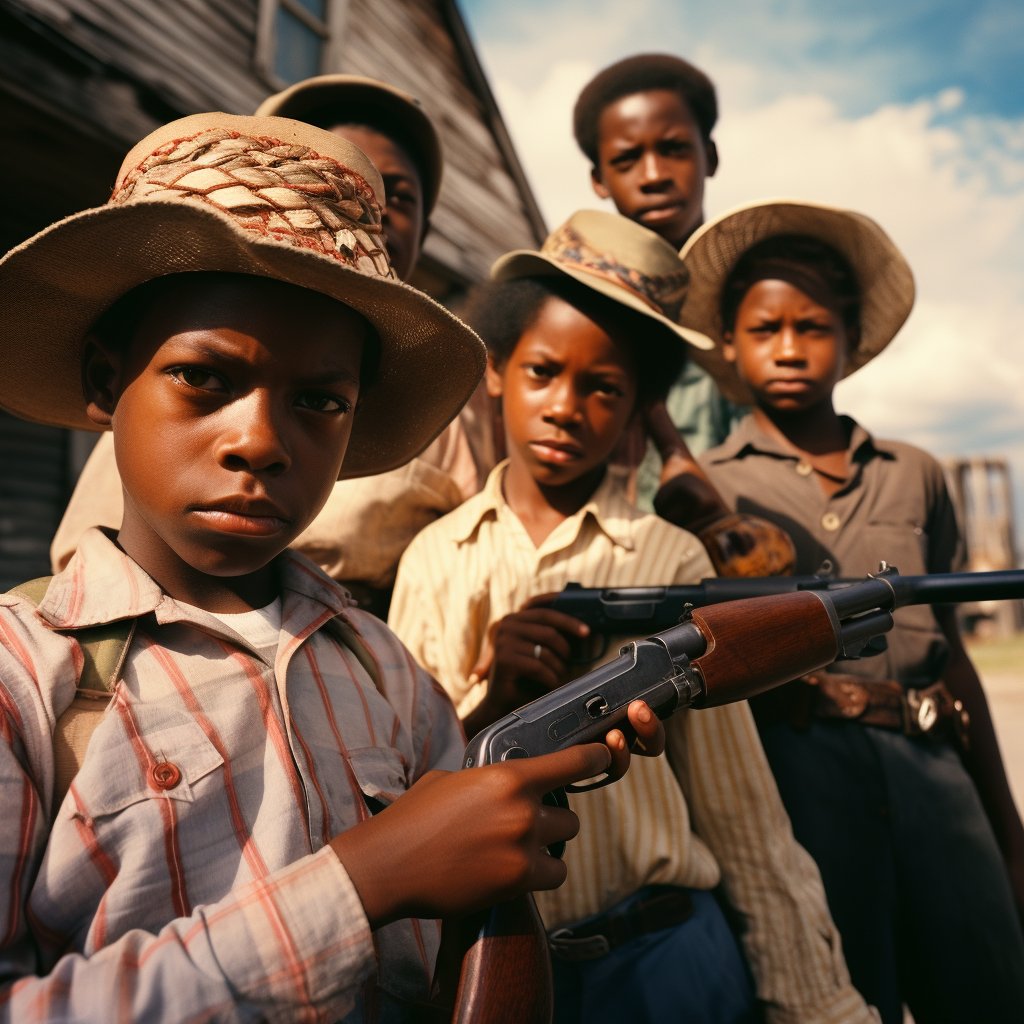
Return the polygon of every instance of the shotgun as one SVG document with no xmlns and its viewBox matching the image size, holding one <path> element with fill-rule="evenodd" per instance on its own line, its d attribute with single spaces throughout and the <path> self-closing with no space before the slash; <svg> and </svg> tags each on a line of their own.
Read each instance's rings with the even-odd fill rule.
<svg viewBox="0 0 1024 1024">
<path fill-rule="evenodd" d="M 708 708 L 743 700 L 838 660 L 860 656 L 873 640 L 893 628 L 892 611 L 907 605 L 1023 598 L 1024 570 L 903 577 L 883 562 L 879 573 L 859 582 L 842 581 L 836 588 L 791 586 L 800 578 L 772 578 L 782 592 L 689 608 L 680 622 L 656 634 L 624 646 L 618 658 L 575 679 L 484 729 L 467 745 L 463 767 L 468 769 L 511 758 L 530 757 L 601 739 L 613 727 L 630 734 L 625 712 L 632 700 L 643 699 L 662 720 L 685 708 Z M 522 1024 L 549 1024 L 552 1004 L 551 971 L 544 932 L 531 895 L 525 895 L 461 922 L 459 931 L 445 923 L 442 960 L 459 969 L 457 991 L 440 982 L 437 990 L 453 1007 L 452 1024 L 490 1024 L 510 1020 Z M 581 792 L 607 784 L 607 777 L 589 785 L 568 787 L 569 792 Z M 544 798 L 560 806 L 569 806 L 563 790 Z M 564 846 L 549 851 L 560 857 Z"/>
</svg>

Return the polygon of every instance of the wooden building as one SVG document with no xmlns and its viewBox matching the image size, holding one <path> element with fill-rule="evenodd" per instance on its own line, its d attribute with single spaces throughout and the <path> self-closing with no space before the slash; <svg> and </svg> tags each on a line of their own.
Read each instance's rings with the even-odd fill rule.
<svg viewBox="0 0 1024 1024">
<path fill-rule="evenodd" d="M 324 72 L 358 73 L 388 81 L 419 97 L 439 128 L 447 160 L 441 194 L 414 282 L 442 301 L 455 304 L 467 285 L 484 278 L 493 260 L 508 249 L 538 246 L 546 230 L 454 0 L 0 0 L 0 251 L 5 251 L 58 218 L 106 201 L 124 153 L 160 123 L 191 113 L 212 110 L 250 114 L 265 96 L 297 80 Z M 48 571 L 48 544 L 91 443 L 89 437 L 20 422 L 0 412 L 0 590 Z"/>
</svg>

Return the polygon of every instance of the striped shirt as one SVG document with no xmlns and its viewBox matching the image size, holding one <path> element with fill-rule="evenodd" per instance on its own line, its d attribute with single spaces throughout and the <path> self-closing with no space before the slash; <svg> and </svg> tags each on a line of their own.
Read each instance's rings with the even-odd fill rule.
<svg viewBox="0 0 1024 1024">
<path fill-rule="evenodd" d="M 757 996 L 767 1003 L 772 1023 L 871 1021 L 862 999 L 852 987 L 816 865 L 794 838 L 746 702 L 711 710 L 681 713 L 667 722 L 668 751 L 660 758 L 635 758 L 626 777 L 610 787 L 569 797 L 581 820 L 581 833 L 567 848 L 568 879 L 559 890 L 534 894 L 549 930 L 609 908 L 644 885 L 654 883 L 709 889 L 722 882 L 732 905 L 746 920 L 745 946 L 757 983 Z M 470 686 L 469 677 L 489 627 L 536 595 L 562 589 L 570 580 L 589 587 L 685 584 L 714 574 L 706 552 L 695 537 L 628 503 L 620 477 L 610 472 L 586 506 L 560 524 L 537 548 L 501 493 L 505 462 L 492 473 L 483 492 L 420 533 L 402 557 L 391 608 L 390 624 L 419 662 L 444 685 L 464 717 L 484 695 L 486 683 Z M 617 652 L 625 638 L 613 638 L 608 649 Z"/>
<path fill-rule="evenodd" d="M 439 941 L 436 921 L 398 921 L 371 934 L 358 895 L 328 841 L 369 816 L 365 796 L 389 803 L 430 767 L 458 768 L 465 741 L 450 702 L 381 622 L 350 607 L 344 590 L 301 556 L 287 551 L 277 562 L 283 598 L 278 644 L 257 649 L 216 615 L 176 602 L 99 530 L 90 530 L 65 572 L 54 578 L 37 612 L 22 596 L 0 596 L 0 788 L 6 810 L 0 818 L 0 1019 L 21 1021 L 276 1021 L 337 1020 L 352 1011 L 359 1016 L 365 981 L 376 973 L 379 987 L 401 998 L 425 998 Z M 75 695 L 84 655 L 74 635 L 58 632 L 127 618 L 139 622 L 113 697 L 90 743 L 81 769 L 60 807 L 52 807 L 55 723 Z M 345 622 L 359 633 L 379 666 L 378 689 L 343 640 Z"/>
</svg>

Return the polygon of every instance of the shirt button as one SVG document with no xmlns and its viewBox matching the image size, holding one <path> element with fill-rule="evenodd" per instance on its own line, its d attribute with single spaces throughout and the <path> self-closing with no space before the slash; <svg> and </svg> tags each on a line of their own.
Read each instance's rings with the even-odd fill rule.
<svg viewBox="0 0 1024 1024">
<path fill-rule="evenodd" d="M 811 474 L 813 470 L 813 468 L 810 463 L 805 460 L 801 460 L 795 464 L 795 468 L 797 473 L 802 476 L 807 476 Z"/>
<path fill-rule="evenodd" d="M 181 780 L 181 773 L 178 767 L 170 762 L 161 762 L 152 766 L 149 773 L 149 780 L 154 789 L 161 790 L 167 790 L 175 788 Z"/>
<path fill-rule="evenodd" d="M 841 521 L 838 515 L 832 512 L 827 512 L 822 518 L 821 523 L 825 530 L 832 531 L 836 530 L 841 526 Z"/>
</svg>

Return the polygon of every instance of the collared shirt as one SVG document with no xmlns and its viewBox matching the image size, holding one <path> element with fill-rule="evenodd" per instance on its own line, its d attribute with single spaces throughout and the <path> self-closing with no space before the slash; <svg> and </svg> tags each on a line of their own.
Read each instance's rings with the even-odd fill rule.
<svg viewBox="0 0 1024 1024">
<path fill-rule="evenodd" d="M 418 458 L 395 470 L 374 476 L 338 481 L 318 517 L 291 545 L 336 579 L 383 589 L 392 585 L 400 556 L 417 532 L 477 492 L 494 462 L 493 453 L 486 445 L 487 436 L 475 402 L 464 410 Z M 122 488 L 114 456 L 113 436 L 108 433 L 100 438 L 87 461 L 51 545 L 51 562 L 55 573 L 64 569 L 73 554 L 84 531 L 95 526 L 119 530 L 123 514 Z M 491 461 L 479 466 L 476 459 L 489 457 Z"/>
<path fill-rule="evenodd" d="M 303 558 L 288 551 L 277 563 L 283 601 L 279 643 L 261 652 L 213 614 L 175 601 L 99 530 L 90 530 L 66 571 L 54 578 L 37 610 L 20 595 L 0 595 L 0 782 L 5 806 L 0 822 L 0 1019 L 17 1021 L 114 1020 L 338 1020 L 351 1010 L 364 981 L 379 962 L 379 986 L 402 998 L 425 997 L 439 940 L 436 921 L 399 921 L 371 935 L 358 895 L 328 841 L 370 814 L 364 796 L 388 803 L 431 767 L 458 768 L 465 743 L 451 703 L 380 621 L 350 607 L 345 591 Z M 61 806 L 51 808 L 54 779 L 53 727 L 74 697 L 84 655 L 71 629 L 136 617 L 138 623 L 115 693 L 89 745 L 81 768 Z M 344 644 L 341 622 L 357 630 L 379 666 L 379 689 Z"/>
<path fill-rule="evenodd" d="M 837 576 L 862 577 L 877 570 L 882 559 L 906 575 L 949 572 L 963 560 L 954 510 L 940 465 L 930 455 L 908 444 L 874 438 L 850 417 L 841 417 L 849 435 L 849 477 L 833 496 L 827 497 L 809 463 L 782 441 L 761 431 L 751 414 L 740 423 L 724 444 L 703 454 L 699 461 L 729 507 L 763 517 L 789 532 L 797 551 L 795 574 L 812 574 L 823 570 Z M 888 650 L 882 655 L 841 663 L 841 671 L 875 679 L 894 679 L 908 686 L 926 686 L 940 678 L 949 649 L 930 605 L 902 608 L 894 614 L 895 627 L 887 636 Z"/>
<path fill-rule="evenodd" d="M 546 926 L 551 929 L 608 908 L 647 883 L 663 883 L 707 889 L 722 881 L 734 906 L 747 920 L 745 943 L 760 997 L 769 1004 L 771 1022 L 865 1021 L 871 1019 L 849 980 L 816 865 L 794 839 L 746 702 L 700 712 L 683 712 L 667 722 L 668 752 L 660 758 L 635 757 L 625 778 L 606 788 L 569 797 L 581 820 L 581 833 L 566 848 L 567 880 L 558 890 L 534 894 Z M 561 590 L 570 580 L 592 587 L 693 583 L 714 573 L 707 555 L 697 538 L 626 502 L 622 479 L 610 472 L 585 507 L 562 523 L 537 547 L 503 498 L 502 483 L 507 462 L 493 471 L 483 492 L 418 535 L 400 562 L 389 622 L 419 662 L 442 683 L 465 716 L 484 695 L 486 683 L 471 686 L 468 680 L 488 628 L 536 594 Z M 614 653 L 624 638 L 610 641 Z"/>
</svg>

